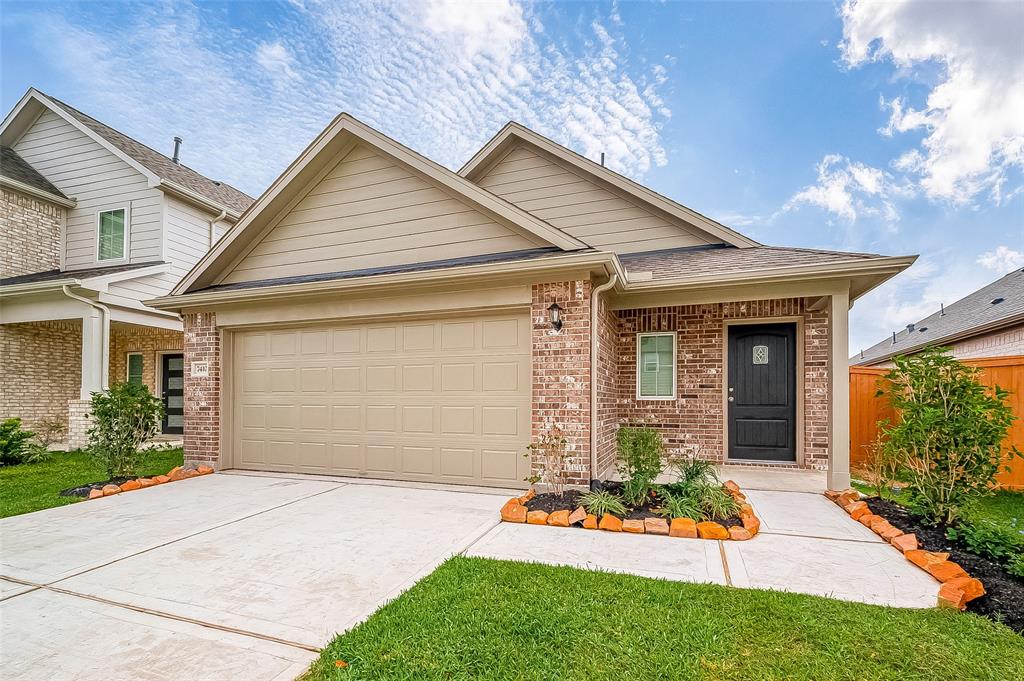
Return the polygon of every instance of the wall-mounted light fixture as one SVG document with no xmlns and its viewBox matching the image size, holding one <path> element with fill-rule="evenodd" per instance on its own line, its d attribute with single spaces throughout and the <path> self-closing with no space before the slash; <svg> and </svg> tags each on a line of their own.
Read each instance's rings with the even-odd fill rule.
<svg viewBox="0 0 1024 681">
<path fill-rule="evenodd" d="M 548 307 L 550 324 L 555 331 L 561 331 L 563 323 L 561 317 L 561 312 L 562 308 L 555 302 Z"/>
</svg>

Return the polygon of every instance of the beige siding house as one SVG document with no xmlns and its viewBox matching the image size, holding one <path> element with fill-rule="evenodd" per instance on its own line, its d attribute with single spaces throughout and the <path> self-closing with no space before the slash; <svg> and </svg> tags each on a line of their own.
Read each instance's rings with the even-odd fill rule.
<svg viewBox="0 0 1024 681">
<path fill-rule="evenodd" d="M 847 311 L 858 297 L 909 266 L 915 258 L 765 246 L 516 124 L 508 124 L 456 174 L 343 113 L 285 170 L 170 293 L 147 304 L 183 316 L 185 327 L 185 444 L 187 461 L 234 468 L 513 487 L 540 464 L 524 457 L 528 443 L 556 426 L 568 437 L 570 482 L 582 486 L 614 469 L 614 432 L 621 423 L 642 421 L 662 430 L 671 452 L 754 466 L 826 469 L 833 488 L 848 484 Z"/>
<path fill-rule="evenodd" d="M 169 413 L 162 426 L 169 436 L 182 433 L 182 322 L 177 314 L 148 307 L 142 300 L 166 295 L 237 219 L 252 199 L 232 187 L 207 179 L 186 166 L 143 145 L 66 104 L 33 89 L 22 98 L 0 125 L 0 225 L 4 246 L 0 282 L 0 418 L 21 417 L 29 429 L 50 421 L 65 425 L 70 447 L 84 444 L 88 396 L 115 381 L 142 381 L 165 400 Z"/>
</svg>

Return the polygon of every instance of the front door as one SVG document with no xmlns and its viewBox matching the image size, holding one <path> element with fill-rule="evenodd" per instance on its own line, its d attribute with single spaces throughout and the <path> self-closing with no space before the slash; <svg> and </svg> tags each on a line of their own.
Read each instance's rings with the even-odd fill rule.
<svg viewBox="0 0 1024 681">
<path fill-rule="evenodd" d="M 773 324 L 732 325 L 728 327 L 728 383 L 727 390 L 729 459 L 796 462 L 796 327 L 794 323 Z"/>
<path fill-rule="evenodd" d="M 161 358 L 161 393 L 165 408 L 165 415 L 162 422 L 162 432 L 166 434 L 183 434 L 183 399 L 184 363 L 182 354 L 163 354 Z"/>
</svg>

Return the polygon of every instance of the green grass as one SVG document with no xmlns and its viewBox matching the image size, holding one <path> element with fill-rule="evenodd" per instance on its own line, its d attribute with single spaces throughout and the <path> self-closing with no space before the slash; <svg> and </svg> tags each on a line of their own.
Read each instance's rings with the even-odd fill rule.
<svg viewBox="0 0 1024 681">
<path fill-rule="evenodd" d="M 81 497 L 60 497 L 57 492 L 71 487 L 107 479 L 106 471 L 86 454 L 78 451 L 69 453 L 53 453 L 49 460 L 41 463 L 16 465 L 0 468 L 0 518 L 11 516 L 82 501 Z M 165 473 L 174 467 L 182 464 L 183 453 L 181 448 L 150 453 L 142 470 L 142 477 L 152 476 Z"/>
<path fill-rule="evenodd" d="M 1024 492 L 1004 490 L 998 490 L 992 495 L 982 498 L 964 514 L 969 519 L 975 521 L 989 521 L 1007 529 L 1019 531 L 1024 529 Z M 894 502 L 904 506 L 910 506 L 910 496 L 905 490 L 896 495 L 888 494 L 887 498 Z M 872 495 L 876 492 L 873 487 L 853 481 L 852 486 L 865 494 Z"/>
<path fill-rule="evenodd" d="M 304 678 L 308 681 L 335 679 L 617 679 L 999 679 L 1024 679 L 1024 640 L 1008 628 L 977 616 L 952 611 L 895 609 L 794 594 L 662 581 L 632 576 L 456 556 L 356 628 L 331 642 Z M 348 668 L 337 669 L 335 660 L 346 660 Z"/>
</svg>

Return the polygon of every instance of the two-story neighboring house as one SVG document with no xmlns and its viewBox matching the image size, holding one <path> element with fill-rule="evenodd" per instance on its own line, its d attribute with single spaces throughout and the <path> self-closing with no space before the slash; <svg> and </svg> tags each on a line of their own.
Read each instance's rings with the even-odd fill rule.
<svg viewBox="0 0 1024 681">
<path fill-rule="evenodd" d="M 184 414 L 182 321 L 178 315 L 145 306 L 141 301 L 168 293 L 252 203 L 251 197 L 226 184 L 205 177 L 179 162 L 177 139 L 174 158 L 167 157 L 54 98 L 31 88 L 2 122 L 0 136 L 0 232 L 3 249 L 0 280 L 0 418 L 21 417 L 28 428 L 46 419 L 66 422 L 70 447 L 84 444 L 89 395 L 119 380 L 145 383 L 164 400 L 167 411 L 162 427 L 166 434 L 181 434 Z"/>
</svg>

